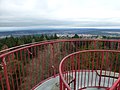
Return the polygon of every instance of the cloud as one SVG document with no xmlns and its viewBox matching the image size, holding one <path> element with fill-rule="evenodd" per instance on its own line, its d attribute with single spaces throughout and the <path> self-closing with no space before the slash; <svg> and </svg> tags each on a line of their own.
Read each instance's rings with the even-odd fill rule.
<svg viewBox="0 0 120 90">
<path fill-rule="evenodd" d="M 39 16 L 43 17 L 45 16 L 51 18 L 73 18 L 92 17 L 98 18 L 109 17 L 120 17 L 120 4 L 119 6 L 120 1 L 118 0 L 1 0 L 0 7 L 1 10 L 0 11 L 2 13 L 8 13 L 8 15 L 25 16 L 34 16 L 39 17 Z"/>
<path fill-rule="evenodd" d="M 85 26 L 91 25 L 91 23 L 96 25 L 100 25 L 99 24 L 104 26 L 107 25 L 118 25 L 120 22 L 120 4 L 119 6 L 120 0 L 1 0 L 0 3 L 0 26 L 18 26 L 42 25 L 52 25 L 50 24 L 56 25 L 55 23 L 62 25 L 64 24 L 66 25 L 77 26 L 81 26 L 81 25 Z M 70 24 L 68 23 L 71 22 Z M 103 24 L 100 23 L 102 22 Z M 96 22 L 97 20 L 97 24 Z M 78 24 L 82 24 L 80 25 Z"/>
</svg>

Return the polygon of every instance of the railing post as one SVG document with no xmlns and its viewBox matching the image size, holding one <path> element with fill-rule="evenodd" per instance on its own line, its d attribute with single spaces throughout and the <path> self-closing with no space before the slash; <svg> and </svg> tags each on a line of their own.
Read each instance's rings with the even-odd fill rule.
<svg viewBox="0 0 120 90">
<path fill-rule="evenodd" d="M 75 69 L 75 74 L 74 85 L 74 90 L 76 90 L 76 71 Z"/>
<path fill-rule="evenodd" d="M 110 90 L 120 90 L 120 76 L 116 81 L 116 82 L 113 83 L 115 84 L 111 85 L 113 86 L 108 89 Z"/>
<path fill-rule="evenodd" d="M 60 90 L 62 90 L 62 81 L 60 76 L 59 80 L 60 78 L 59 83 L 60 81 Z"/>
<path fill-rule="evenodd" d="M 55 79 L 55 68 L 52 64 L 53 74 L 53 75 Z"/>
<path fill-rule="evenodd" d="M 104 61 L 104 52 L 102 52 L 102 59 L 100 72 L 99 81 L 99 88 L 101 84 L 101 80 L 102 76 L 101 78 L 102 73 L 102 69 Z"/>
<path fill-rule="evenodd" d="M 7 86 L 7 90 L 10 90 L 10 86 L 9 83 L 7 70 L 5 58 L 2 58 L 2 62 L 3 66 L 4 74 L 6 81 Z"/>
<path fill-rule="evenodd" d="M 55 60 L 54 57 L 54 47 L 52 42 L 50 49 L 51 47 L 51 55 L 50 59 L 51 57 L 50 64 L 53 70 L 53 75 L 55 78 L 56 71 L 55 73 L 56 69 L 54 65 L 55 65 L 54 60 Z"/>
</svg>

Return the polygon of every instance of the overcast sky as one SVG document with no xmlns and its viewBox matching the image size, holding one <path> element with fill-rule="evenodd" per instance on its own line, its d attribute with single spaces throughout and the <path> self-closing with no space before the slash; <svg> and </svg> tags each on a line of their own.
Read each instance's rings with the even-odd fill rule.
<svg viewBox="0 0 120 90">
<path fill-rule="evenodd" d="M 68 26 L 75 27 L 107 27 L 111 26 L 118 27 L 120 26 L 120 0 L 0 0 L 0 27 L 18 27 L 39 26 L 43 27 L 50 26 L 55 27 L 53 26 L 60 27 L 70 27 Z"/>
</svg>

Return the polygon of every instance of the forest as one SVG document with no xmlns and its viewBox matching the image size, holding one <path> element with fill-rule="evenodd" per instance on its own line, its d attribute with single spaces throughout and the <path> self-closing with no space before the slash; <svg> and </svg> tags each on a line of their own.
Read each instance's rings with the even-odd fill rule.
<svg viewBox="0 0 120 90">
<path fill-rule="evenodd" d="M 0 50 L 2 50 L 13 47 L 21 45 L 26 44 L 37 42 L 48 40 L 62 39 L 66 39 L 67 38 L 67 39 L 71 37 L 66 37 L 62 38 L 58 37 L 57 34 L 49 35 L 45 34 L 41 34 L 39 35 L 27 35 L 16 37 L 12 36 L 12 35 L 9 37 L 1 38 L 0 41 Z M 72 37 L 70 38 L 82 38 L 80 37 L 76 34 Z"/>
<path fill-rule="evenodd" d="M 12 47 L 21 45 L 30 43 L 43 41 L 46 40 L 58 39 L 57 35 L 56 34 L 48 36 L 49 35 L 45 35 L 41 34 L 43 35 L 29 35 L 17 37 L 9 36 L 11 37 L 1 38 L 0 41 L 0 50 L 6 49 L 7 48 L 11 48 Z"/>
</svg>

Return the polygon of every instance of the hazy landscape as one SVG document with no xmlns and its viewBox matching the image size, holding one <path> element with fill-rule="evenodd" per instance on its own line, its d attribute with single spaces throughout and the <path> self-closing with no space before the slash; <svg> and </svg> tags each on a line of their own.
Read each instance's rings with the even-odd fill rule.
<svg viewBox="0 0 120 90">
<path fill-rule="evenodd" d="M 33 29 L 19 30 L 15 30 L 11 31 L 13 30 L 9 31 L 0 31 L 0 37 L 7 37 L 11 36 L 18 37 L 16 36 L 20 37 L 18 36 L 29 35 L 36 35 L 45 34 L 49 35 L 56 34 L 87 34 L 94 35 L 109 36 L 120 36 L 120 29 L 104 29 L 90 28 L 70 28 L 64 29 L 66 28 L 59 28 L 61 29 L 57 28 L 52 28 L 54 29 L 50 28 L 44 29 L 37 28 L 39 29 Z"/>
</svg>

